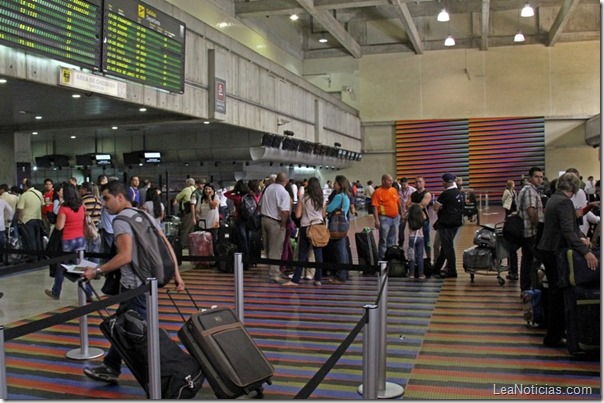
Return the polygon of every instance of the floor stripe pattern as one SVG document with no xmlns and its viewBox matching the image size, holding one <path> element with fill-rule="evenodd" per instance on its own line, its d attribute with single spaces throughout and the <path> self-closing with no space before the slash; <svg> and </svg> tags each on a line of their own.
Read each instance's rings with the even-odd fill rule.
<svg viewBox="0 0 604 403">
<path fill-rule="evenodd" d="M 374 302 L 377 294 L 377 277 L 353 276 L 346 285 L 333 285 L 313 286 L 311 281 L 303 280 L 297 289 L 286 288 L 267 282 L 267 268 L 257 268 L 245 273 L 245 326 L 275 367 L 275 374 L 272 385 L 266 385 L 264 394 L 266 399 L 291 399 L 316 372 L 354 327 L 364 313 L 362 306 Z M 9 399 L 109 398 L 114 399 L 142 399 L 146 396 L 126 368 L 118 385 L 105 385 L 87 379 L 82 373 L 83 367 L 97 364 L 101 360 L 75 361 L 65 358 L 66 352 L 79 347 L 79 329 L 77 321 L 72 321 L 6 343 Z M 388 382 L 406 385 L 427 329 L 442 283 L 439 279 L 422 282 L 412 282 L 399 278 L 390 278 L 389 283 L 389 307 L 387 339 L 387 363 L 386 378 Z M 360 399 L 357 389 L 362 382 L 362 332 L 311 397 L 322 399 Z M 216 272 L 210 269 L 184 271 L 183 276 L 197 303 L 203 307 L 218 306 L 234 306 L 232 276 Z M 176 340 L 176 333 L 182 324 L 182 320 L 165 294 L 160 293 L 160 323 Z M 90 347 L 108 349 L 108 344 L 98 328 L 99 316 L 89 315 L 89 333 Z M 189 314 L 195 311 L 186 294 L 177 294 L 178 303 Z M 214 398 L 207 382 L 197 397 Z"/>
<path fill-rule="evenodd" d="M 471 283 L 467 274 L 462 274 L 458 279 L 446 279 L 442 289 L 419 355 L 415 363 L 405 393 L 405 398 L 426 399 L 565 399 L 601 399 L 600 372 L 600 362 L 582 361 L 572 356 L 563 348 L 547 348 L 542 345 L 544 330 L 527 326 L 522 317 L 522 307 L 518 287 L 507 284 L 503 287 L 498 286 L 494 277 L 476 277 L 475 282 Z"/>
</svg>

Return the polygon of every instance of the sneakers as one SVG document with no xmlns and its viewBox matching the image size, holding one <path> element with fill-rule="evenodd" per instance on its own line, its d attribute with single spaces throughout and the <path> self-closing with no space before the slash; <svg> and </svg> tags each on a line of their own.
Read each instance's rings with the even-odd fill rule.
<svg viewBox="0 0 604 403">
<path fill-rule="evenodd" d="M 310 275 L 306 275 L 304 278 L 304 279 L 309 280 L 313 280 L 314 277 Z"/>
<path fill-rule="evenodd" d="M 426 276 L 424 275 L 422 275 L 417 278 L 420 280 L 426 280 Z"/>
<path fill-rule="evenodd" d="M 91 368 L 85 368 L 83 371 L 85 375 L 94 380 L 106 382 L 112 384 L 118 383 L 119 372 L 103 364 L 103 365 L 97 367 Z"/>
<path fill-rule="evenodd" d="M 320 286 L 322 285 L 321 281 L 314 281 L 314 285 L 316 286 Z"/>
<path fill-rule="evenodd" d="M 288 282 L 290 280 L 286 280 L 279 277 L 275 278 L 271 278 L 270 277 L 269 282 L 280 284 L 283 284 Z"/>
<path fill-rule="evenodd" d="M 45 292 L 46 295 L 55 300 L 59 300 L 60 298 L 60 297 L 53 294 L 51 290 L 46 289 Z"/>
</svg>

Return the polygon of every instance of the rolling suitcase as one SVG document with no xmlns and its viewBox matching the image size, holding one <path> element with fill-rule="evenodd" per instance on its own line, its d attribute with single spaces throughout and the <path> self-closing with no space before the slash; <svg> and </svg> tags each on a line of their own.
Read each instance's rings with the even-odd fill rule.
<svg viewBox="0 0 604 403">
<path fill-rule="evenodd" d="M 563 290 L 564 298 L 566 329 L 567 348 L 570 353 L 576 355 L 593 355 L 599 357 L 600 347 L 600 288 L 590 288 L 579 286 L 574 287 L 568 287 Z"/>
<path fill-rule="evenodd" d="M 149 396 L 147 341 L 147 330 L 146 321 L 134 309 L 118 314 L 106 316 L 99 312 L 103 320 L 100 324 L 101 331 L 117 351 L 138 382 Z M 204 378 L 201 367 L 195 358 L 183 351 L 177 343 L 173 340 L 165 330 L 160 328 L 159 337 L 161 384 L 161 393 L 162 399 L 189 399 L 195 397 L 202 386 Z M 93 289 L 98 300 L 99 294 Z"/>
<path fill-rule="evenodd" d="M 214 256 L 214 245 L 212 233 L 208 231 L 197 231 L 191 233 L 188 235 L 189 243 L 189 256 Z M 207 261 L 209 262 L 197 262 L 197 265 L 210 266 L 215 263 Z"/>
<path fill-rule="evenodd" d="M 369 228 L 365 228 L 360 232 L 355 233 L 355 239 L 357 251 L 358 260 L 358 264 L 362 266 L 376 266 L 378 263 L 378 252 L 377 247 L 373 233 L 373 230 Z"/>
<path fill-rule="evenodd" d="M 264 383 L 271 384 L 271 379 L 274 374 L 274 368 L 247 332 L 232 310 L 228 308 L 217 308 L 194 313 L 187 321 L 169 293 L 167 293 L 185 322 L 182 328 L 178 332 L 178 336 L 190 353 L 200 364 L 204 374 L 217 398 L 233 399 L 254 391 L 261 397 Z M 188 292 L 189 297 L 198 310 L 196 303 Z"/>
<path fill-rule="evenodd" d="M 224 258 L 227 260 L 217 260 L 216 264 L 219 271 L 226 273 L 234 273 L 234 255 L 237 251 L 237 247 L 233 244 L 227 241 L 226 241 L 216 243 L 216 256 L 220 258 Z"/>
</svg>

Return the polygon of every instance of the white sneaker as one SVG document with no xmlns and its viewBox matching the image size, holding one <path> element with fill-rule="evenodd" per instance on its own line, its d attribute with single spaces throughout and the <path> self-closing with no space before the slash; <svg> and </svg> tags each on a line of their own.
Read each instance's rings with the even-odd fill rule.
<svg viewBox="0 0 604 403">
<path fill-rule="evenodd" d="M 308 275 L 304 277 L 306 280 L 313 280 L 313 276 L 309 275 Z"/>
</svg>

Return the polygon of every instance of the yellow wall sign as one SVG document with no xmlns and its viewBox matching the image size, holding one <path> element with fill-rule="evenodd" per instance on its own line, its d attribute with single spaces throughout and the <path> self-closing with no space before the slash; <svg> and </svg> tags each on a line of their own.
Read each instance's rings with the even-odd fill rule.
<svg viewBox="0 0 604 403">
<path fill-rule="evenodd" d="M 139 4 L 138 7 L 138 17 L 141 18 L 145 19 L 145 8 L 144 6 Z"/>
</svg>

